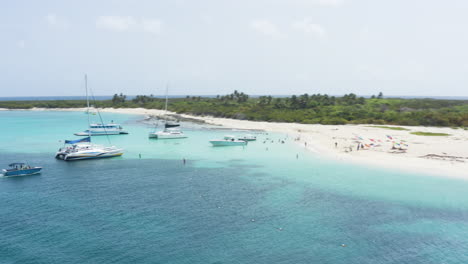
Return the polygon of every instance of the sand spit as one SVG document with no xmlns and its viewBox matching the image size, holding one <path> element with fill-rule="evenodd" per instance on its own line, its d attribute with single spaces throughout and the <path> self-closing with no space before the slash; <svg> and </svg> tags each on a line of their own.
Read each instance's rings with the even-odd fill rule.
<svg viewBox="0 0 468 264">
<path fill-rule="evenodd" d="M 366 166 L 378 167 L 401 171 L 413 172 L 439 176 L 463 178 L 468 179 L 468 131 L 463 129 L 432 127 L 420 127 L 398 126 L 407 130 L 395 130 L 369 125 L 327 125 L 284 123 L 261 122 L 189 115 L 168 112 L 171 116 L 192 121 L 197 121 L 209 124 L 238 129 L 259 130 L 284 133 L 298 144 L 324 158 L 359 164 Z M 108 112 L 128 114 L 135 114 L 149 116 L 164 116 L 164 110 L 136 108 L 129 109 L 119 108 L 103 108 L 100 112 Z M 54 109 L 34 108 L 33 111 L 86 111 L 86 108 L 60 109 Z M 416 132 L 445 133 L 450 136 L 423 136 L 410 134 Z"/>
</svg>

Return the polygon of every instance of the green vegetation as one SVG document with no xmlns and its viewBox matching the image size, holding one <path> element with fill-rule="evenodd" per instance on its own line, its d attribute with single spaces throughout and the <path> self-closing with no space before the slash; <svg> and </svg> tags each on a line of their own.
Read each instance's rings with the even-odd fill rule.
<svg viewBox="0 0 468 264">
<path fill-rule="evenodd" d="M 384 98 L 381 93 L 368 99 L 351 94 L 338 97 L 321 94 L 312 94 L 294 95 L 290 97 L 275 97 L 269 96 L 251 97 L 235 90 L 234 93 L 213 98 L 194 96 L 170 99 L 168 107 L 170 111 L 195 115 L 207 115 L 219 117 L 260 121 L 285 122 L 294 122 L 310 124 L 358 124 L 424 126 L 468 127 L 468 100 L 403 99 L 395 98 Z M 132 108 L 140 107 L 150 109 L 164 109 L 164 99 L 151 96 L 140 95 L 129 101 L 124 94 L 116 95 L 110 100 L 92 102 L 97 107 Z M 87 103 L 83 100 L 74 100 L 72 101 L 0 101 L 0 108 L 21 109 L 28 109 L 33 107 L 54 108 L 66 108 L 85 107 Z M 381 126 L 382 128 L 399 129 L 397 128 Z"/>
<path fill-rule="evenodd" d="M 394 130 L 410 130 L 402 127 L 398 127 L 382 126 L 370 126 L 368 127 L 380 128 Z"/>
<path fill-rule="evenodd" d="M 410 134 L 418 135 L 423 136 L 450 136 L 450 134 L 443 133 L 439 133 L 425 132 L 411 132 Z"/>
</svg>

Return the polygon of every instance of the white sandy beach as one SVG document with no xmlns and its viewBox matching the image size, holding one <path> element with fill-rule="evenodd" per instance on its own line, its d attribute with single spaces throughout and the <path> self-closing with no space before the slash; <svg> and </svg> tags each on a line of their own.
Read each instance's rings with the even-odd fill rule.
<svg viewBox="0 0 468 264">
<path fill-rule="evenodd" d="M 421 172 L 425 174 L 449 177 L 468 178 L 468 131 L 461 129 L 430 127 L 411 127 L 399 126 L 409 130 L 395 130 L 373 127 L 369 125 L 315 125 L 291 123 L 282 123 L 260 122 L 209 117 L 194 116 L 182 114 L 181 117 L 201 120 L 209 124 L 224 126 L 228 128 L 247 129 L 256 129 L 287 134 L 290 140 L 298 139 L 297 143 L 322 157 L 332 159 L 369 166 L 385 168 L 410 172 Z M 158 110 L 138 108 L 130 109 L 120 109 L 106 108 L 99 111 L 106 112 L 159 116 L 164 114 L 164 110 Z M 416 131 L 451 134 L 449 136 L 422 136 L 409 134 Z M 85 108 L 63 109 L 49 109 L 35 108 L 34 111 L 85 111 Z M 392 150 L 392 146 L 396 143 L 402 143 L 396 147 L 401 147 L 405 151 Z M 357 151 L 358 142 L 370 146 Z"/>
</svg>

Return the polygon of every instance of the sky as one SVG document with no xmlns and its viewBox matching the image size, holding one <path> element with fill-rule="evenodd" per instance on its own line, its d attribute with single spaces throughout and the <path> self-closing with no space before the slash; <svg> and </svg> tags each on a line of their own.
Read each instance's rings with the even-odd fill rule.
<svg viewBox="0 0 468 264">
<path fill-rule="evenodd" d="M 84 94 L 84 74 L 88 74 L 88 85 L 96 95 L 127 94 L 164 94 L 165 86 L 169 85 L 169 95 L 213 95 L 230 93 L 235 90 L 254 95 L 270 94 L 275 95 L 314 93 L 340 95 L 351 92 L 360 95 L 371 95 L 381 92 L 385 95 L 431 96 L 468 96 L 468 0 L 390 0 L 119 0 L 28 0 L 4 1 L 0 2 L 0 97 L 15 96 L 72 96 Z"/>
</svg>

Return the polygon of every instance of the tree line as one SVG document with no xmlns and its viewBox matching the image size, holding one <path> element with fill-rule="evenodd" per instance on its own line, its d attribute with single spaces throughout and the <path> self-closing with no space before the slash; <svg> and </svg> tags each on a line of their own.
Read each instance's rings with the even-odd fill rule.
<svg viewBox="0 0 468 264">
<path fill-rule="evenodd" d="M 439 126 L 468 127 L 468 100 L 411 99 L 391 98 L 384 98 L 382 93 L 370 98 L 364 98 L 352 93 L 337 97 L 324 94 L 311 94 L 293 95 L 289 97 L 281 97 L 265 96 L 253 97 L 241 92 L 235 91 L 230 94 L 213 97 L 189 96 L 182 98 L 170 98 L 168 106 L 168 110 L 179 113 L 185 113 L 195 115 L 202 115 L 260 121 L 283 122 L 294 122 L 312 124 L 377 124 Z M 165 99 L 157 98 L 152 95 L 139 95 L 132 99 L 122 94 L 115 94 L 111 100 L 96 101 L 91 104 L 97 107 L 132 108 L 140 107 L 150 109 L 165 109 Z M 0 108 L 19 109 L 26 109 L 34 107 L 53 108 L 63 108 L 86 107 L 86 100 L 68 100 L 66 101 L 6 101 L 0 102 Z"/>
</svg>

